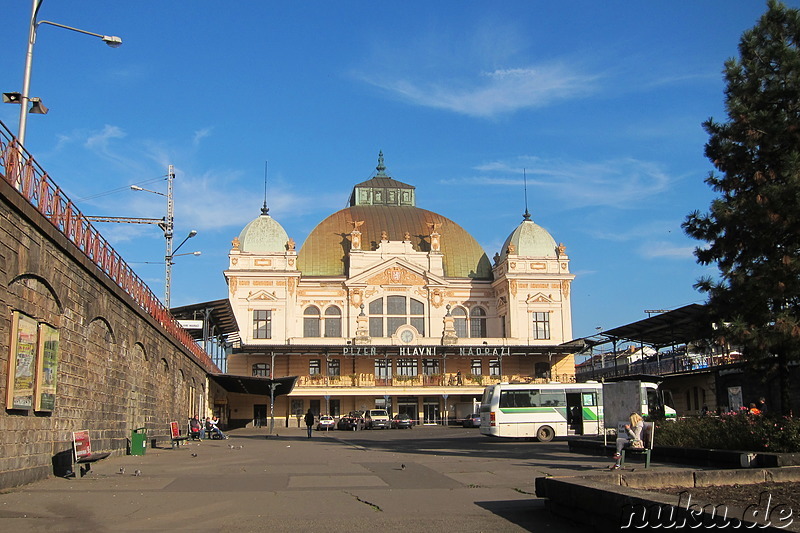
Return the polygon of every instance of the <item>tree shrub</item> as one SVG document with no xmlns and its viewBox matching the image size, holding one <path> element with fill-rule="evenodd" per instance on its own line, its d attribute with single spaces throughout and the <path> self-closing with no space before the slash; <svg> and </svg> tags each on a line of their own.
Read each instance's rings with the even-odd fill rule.
<svg viewBox="0 0 800 533">
<path fill-rule="evenodd" d="M 707 416 L 687 418 L 672 422 L 658 422 L 656 432 L 656 445 L 696 448 L 735 450 L 761 452 L 800 452 L 800 419 L 786 416 L 781 417 L 750 413 L 746 410 L 715 416 Z"/>
</svg>

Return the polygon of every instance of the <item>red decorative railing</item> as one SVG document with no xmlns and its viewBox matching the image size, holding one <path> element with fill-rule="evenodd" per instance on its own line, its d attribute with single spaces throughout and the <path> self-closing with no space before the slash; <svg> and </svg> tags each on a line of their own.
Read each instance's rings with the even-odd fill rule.
<svg viewBox="0 0 800 533">
<path fill-rule="evenodd" d="M 209 372 L 220 372 L 209 356 L 176 321 L 168 310 L 131 268 L 92 225 L 35 160 L 17 141 L 5 125 L 0 120 L 0 169 L 3 173 L 3 179 L 15 189 L 109 278 L 134 299 L 141 308 L 163 326 L 173 338 L 190 351 Z"/>
</svg>

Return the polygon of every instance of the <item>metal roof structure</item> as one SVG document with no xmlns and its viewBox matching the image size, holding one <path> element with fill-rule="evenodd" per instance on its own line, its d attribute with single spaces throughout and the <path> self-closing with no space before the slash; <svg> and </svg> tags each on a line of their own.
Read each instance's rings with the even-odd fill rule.
<svg viewBox="0 0 800 533">
<path fill-rule="evenodd" d="M 708 318 L 706 306 L 698 304 L 692 304 L 632 323 L 604 331 L 598 334 L 580 339 L 584 341 L 587 347 L 597 346 L 611 342 L 626 341 L 647 345 L 657 348 L 683 344 L 693 341 L 710 337 L 712 330 L 711 324 Z"/>
<path fill-rule="evenodd" d="M 203 320 L 208 312 L 208 319 L 207 329 L 191 329 L 187 330 L 194 339 L 200 341 L 204 340 L 204 333 L 210 336 L 225 335 L 229 342 L 239 343 L 239 328 L 228 298 L 193 304 L 185 306 L 172 308 L 170 312 L 176 320 Z"/>
</svg>

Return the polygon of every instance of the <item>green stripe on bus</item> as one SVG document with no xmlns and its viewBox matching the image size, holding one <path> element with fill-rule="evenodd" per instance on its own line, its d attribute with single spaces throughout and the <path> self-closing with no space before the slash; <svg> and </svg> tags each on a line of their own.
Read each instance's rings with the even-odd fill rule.
<svg viewBox="0 0 800 533">
<path fill-rule="evenodd" d="M 583 406 L 582 411 L 583 420 L 597 421 L 598 420 L 598 416 L 596 412 L 590 407 L 584 407 Z"/>
<path fill-rule="evenodd" d="M 515 413 L 547 413 L 558 412 L 557 408 L 553 407 L 507 407 L 505 408 L 500 408 L 500 412 L 508 414 Z"/>
</svg>

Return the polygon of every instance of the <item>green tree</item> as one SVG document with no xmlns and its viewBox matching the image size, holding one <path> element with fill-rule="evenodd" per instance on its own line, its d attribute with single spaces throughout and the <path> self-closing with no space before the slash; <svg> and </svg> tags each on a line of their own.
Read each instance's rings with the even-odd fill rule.
<svg viewBox="0 0 800 533">
<path fill-rule="evenodd" d="M 687 234 L 708 244 L 694 250 L 698 262 L 705 265 L 716 263 L 721 274 L 715 279 L 702 277 L 694 287 L 709 295 L 709 309 L 719 324 L 726 324 L 722 330 L 725 340 L 742 346 L 749 361 L 770 362 L 779 373 L 782 412 L 789 410 L 788 361 L 800 359 L 800 50 L 800 11 L 788 8 L 778 1 L 769 0 L 766 12 L 755 26 L 743 34 L 739 46 L 740 57 L 726 60 L 724 74 L 726 82 L 725 102 L 728 121 L 720 123 L 710 119 L 703 124 L 710 137 L 704 151 L 719 173 L 710 173 L 705 182 L 720 195 L 712 202 L 708 213 L 693 212 L 682 225 Z"/>
</svg>

